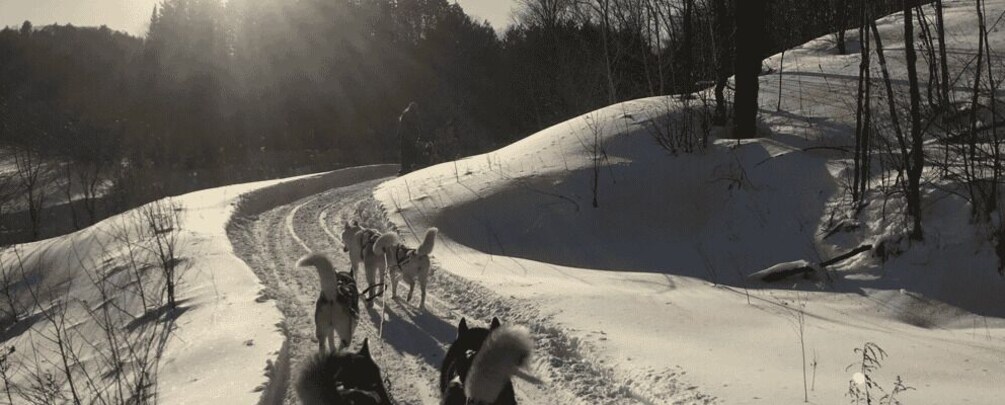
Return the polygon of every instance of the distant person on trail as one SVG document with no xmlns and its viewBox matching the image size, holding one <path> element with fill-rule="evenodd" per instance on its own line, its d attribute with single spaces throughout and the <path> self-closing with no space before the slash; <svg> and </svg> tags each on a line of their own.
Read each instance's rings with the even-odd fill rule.
<svg viewBox="0 0 1005 405">
<path fill-rule="evenodd" d="M 400 158 L 401 168 L 399 172 L 400 175 L 406 174 L 412 171 L 418 157 L 418 146 L 420 139 L 420 119 L 418 111 L 418 103 L 412 101 L 400 116 L 397 133 L 400 145 Z"/>
</svg>

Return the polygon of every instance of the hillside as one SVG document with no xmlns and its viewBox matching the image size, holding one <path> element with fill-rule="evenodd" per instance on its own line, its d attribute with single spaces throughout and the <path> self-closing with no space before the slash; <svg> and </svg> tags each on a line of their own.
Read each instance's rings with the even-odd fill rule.
<svg viewBox="0 0 1005 405">
<path fill-rule="evenodd" d="M 413 233 L 434 225 L 440 227 L 443 246 L 436 259 L 450 272 L 515 298 L 571 332 L 604 364 L 614 367 L 614 379 L 659 404 L 695 386 L 727 403 L 797 403 L 803 400 L 804 363 L 812 403 L 843 402 L 860 355 L 853 350 L 875 342 L 889 355 L 873 378 L 889 392 L 897 375 L 917 390 L 899 394 L 904 403 L 995 403 L 998 377 L 1005 368 L 1005 306 L 1001 306 L 1005 280 L 996 273 L 998 259 L 985 232 L 970 222 L 968 202 L 934 182 L 925 192 L 925 242 L 908 242 L 902 200 L 877 192 L 869 194 L 859 214 L 849 208 L 847 193 L 852 163 L 848 151 L 854 140 L 858 55 L 835 55 L 832 36 L 825 36 L 786 52 L 784 70 L 778 54 L 765 62 L 773 73 L 761 77 L 762 139 L 741 142 L 725 139 L 721 129 L 711 128 L 708 147 L 695 153 L 669 153 L 654 140 L 668 121 L 677 129 L 693 119 L 700 130 L 702 95 L 686 102 L 676 97 L 643 99 L 616 105 L 562 123 L 494 152 L 436 166 L 382 184 L 376 194 L 401 228 Z M 778 263 L 802 260 L 821 262 L 861 244 L 881 245 L 893 254 L 882 257 L 876 249 L 831 267 L 825 279 L 768 284 L 746 278 L 750 274 Z M 976 25 L 972 2 L 952 2 L 946 13 L 952 67 L 961 68 L 976 54 Z M 903 93 L 902 17 L 895 15 L 877 21 L 893 76 Z M 999 16 L 1005 9 L 1003 1 L 988 1 L 988 16 Z M 998 30 L 990 30 L 992 48 L 1005 39 Z M 875 183 L 897 175 L 876 170 Z M 847 32 L 852 43 L 858 40 L 856 31 Z M 841 223 L 854 225 L 832 233 Z"/>
</svg>

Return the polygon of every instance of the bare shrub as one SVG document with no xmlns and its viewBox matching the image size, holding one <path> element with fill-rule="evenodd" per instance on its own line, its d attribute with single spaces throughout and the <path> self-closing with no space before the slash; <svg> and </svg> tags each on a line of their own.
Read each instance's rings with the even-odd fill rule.
<svg viewBox="0 0 1005 405">
<path fill-rule="evenodd" d="M 76 245 L 69 253 L 75 261 L 73 274 L 83 275 L 64 283 L 49 284 L 28 282 L 40 269 L 51 268 L 53 264 L 43 261 L 27 263 L 20 254 L 8 255 L 12 262 L 5 265 L 8 269 L 20 270 L 21 282 L 31 298 L 31 309 L 41 322 L 28 330 L 25 354 L 6 346 L 0 358 L 0 375 L 8 403 L 49 404 L 57 403 L 132 404 L 156 403 L 156 377 L 157 365 L 173 328 L 175 315 L 169 311 L 142 312 L 136 310 L 136 295 L 126 293 L 135 272 L 115 264 L 122 262 L 127 267 L 132 263 L 143 263 L 122 258 L 111 260 L 128 252 L 99 242 L 100 253 L 76 251 Z M 80 294 L 96 297 L 96 302 L 87 301 Z"/>
<path fill-rule="evenodd" d="M 665 97 L 662 102 L 663 108 L 650 113 L 650 117 L 647 121 L 651 135 L 662 148 L 675 155 L 679 153 L 687 154 L 704 152 L 707 148 L 713 123 L 713 109 L 706 93 L 698 93 L 698 95 L 682 95 L 676 103 L 673 98 Z"/>
<path fill-rule="evenodd" d="M 591 114 L 585 117 L 585 121 L 589 131 L 590 138 L 585 140 L 581 138 L 579 140 L 584 150 L 589 156 L 591 160 L 591 167 L 592 177 L 591 181 L 592 205 L 595 209 L 599 207 L 599 181 L 601 169 L 604 163 L 608 163 L 608 158 L 606 148 L 606 141 L 604 137 L 606 129 L 606 123 L 599 121 L 596 116 Z"/>
<path fill-rule="evenodd" d="M 164 199 L 149 204 L 141 208 L 139 212 L 146 226 L 150 243 L 149 247 L 162 271 L 163 280 L 168 307 L 173 308 L 177 307 L 176 292 L 179 275 L 177 270 L 180 263 L 180 258 L 177 254 L 177 247 L 179 234 L 181 206 L 170 199 Z"/>
<path fill-rule="evenodd" d="M 873 375 L 882 365 L 888 355 L 879 345 L 868 341 L 860 348 L 853 349 L 855 354 L 860 355 L 861 359 L 848 366 L 845 370 L 858 369 L 849 382 L 849 388 L 846 394 L 852 402 L 857 404 L 863 401 L 867 404 L 878 402 L 879 404 L 896 405 L 900 403 L 896 396 L 906 391 L 916 389 L 906 385 L 898 375 L 893 384 L 893 388 L 889 393 L 874 379 Z"/>
</svg>

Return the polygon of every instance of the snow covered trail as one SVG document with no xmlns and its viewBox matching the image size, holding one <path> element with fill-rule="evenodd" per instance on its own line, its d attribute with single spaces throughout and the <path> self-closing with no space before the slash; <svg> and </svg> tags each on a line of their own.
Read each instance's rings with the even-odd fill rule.
<svg viewBox="0 0 1005 405">
<path fill-rule="evenodd" d="M 319 287 L 315 270 L 294 267 L 295 261 L 309 250 L 326 253 L 340 270 L 348 269 L 349 265 L 337 233 L 343 218 L 353 215 L 358 204 L 371 198 L 373 188 L 381 181 L 375 180 L 333 189 L 250 217 L 236 217 L 227 231 L 237 254 L 248 263 L 267 287 L 266 296 L 275 300 L 283 315 L 291 373 L 289 379 L 295 379 L 300 362 L 318 349 L 314 338 L 313 307 Z M 485 289 L 439 271 L 435 275 L 427 297 L 427 313 L 417 310 L 417 298 L 410 303 L 388 299 L 382 339 L 378 338 L 381 302 L 366 310 L 351 347 L 357 349 L 365 336 L 371 339 L 371 348 L 389 384 L 388 390 L 401 404 L 438 404 L 438 368 L 446 349 L 456 333 L 455 326 L 462 315 L 477 324 L 484 324 L 493 316 L 499 316 L 505 322 L 527 323 L 529 316 L 518 316 L 509 304 Z M 613 382 L 603 380 L 603 373 L 592 369 L 567 345 L 558 345 L 565 339 L 558 329 L 531 324 L 540 345 L 534 371 L 555 382 L 541 388 L 520 382 L 516 383 L 518 398 L 524 403 L 542 404 L 595 403 L 602 397 L 605 403 L 647 402 L 630 399 L 630 393 L 612 389 Z M 289 388 L 282 403 L 298 404 L 295 393 Z M 561 346 L 563 361 L 552 360 Z M 292 387 L 291 381 L 283 381 L 283 386 Z"/>
</svg>

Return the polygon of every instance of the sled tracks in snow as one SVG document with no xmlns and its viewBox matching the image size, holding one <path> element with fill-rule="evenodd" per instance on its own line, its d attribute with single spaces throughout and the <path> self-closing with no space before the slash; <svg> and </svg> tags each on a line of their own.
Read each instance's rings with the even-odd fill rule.
<svg viewBox="0 0 1005 405">
<path fill-rule="evenodd" d="M 357 349 L 365 337 L 370 337 L 372 353 L 381 368 L 392 396 L 401 404 L 439 404 L 438 382 L 439 370 L 446 348 L 455 338 L 457 321 L 463 316 L 476 324 L 483 324 L 496 315 L 504 322 L 522 324 L 530 328 L 537 342 L 534 370 L 551 382 L 542 387 L 515 381 L 518 400 L 525 404 L 616 403 L 710 403 L 713 399 L 697 393 L 683 395 L 672 380 L 659 380 L 659 394 L 656 398 L 649 383 L 617 381 L 602 364 L 586 359 L 579 341 L 570 338 L 559 328 L 551 326 L 536 311 L 510 299 L 502 297 L 474 283 L 436 269 L 429 287 L 425 311 L 417 310 L 418 298 L 409 303 L 402 299 L 377 299 L 373 307 L 363 310 L 351 349 Z M 296 379 L 301 362 L 317 350 L 313 321 L 314 302 L 320 288 L 315 270 L 295 267 L 295 261 L 309 250 L 328 254 L 339 271 L 349 270 L 349 264 L 339 236 L 344 218 L 352 218 L 359 203 L 373 204 L 372 191 L 382 180 L 373 180 L 336 188 L 251 216 L 234 218 L 227 231 L 238 256 L 247 262 L 266 286 L 265 299 L 273 299 L 284 315 L 285 353 L 289 373 L 278 373 L 273 376 L 284 381 L 271 381 L 271 390 L 281 390 L 275 403 L 299 404 L 289 379 Z M 362 288 L 367 283 L 361 267 L 357 275 Z M 384 317 L 383 335 L 378 338 L 382 312 Z M 635 385 L 641 383 L 648 385 L 639 391 Z"/>
</svg>

